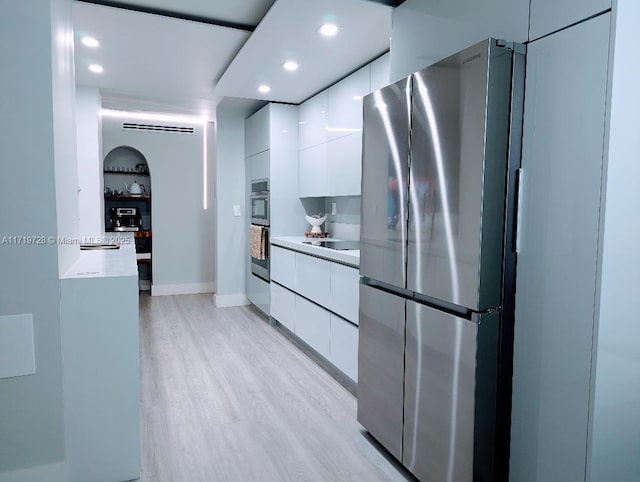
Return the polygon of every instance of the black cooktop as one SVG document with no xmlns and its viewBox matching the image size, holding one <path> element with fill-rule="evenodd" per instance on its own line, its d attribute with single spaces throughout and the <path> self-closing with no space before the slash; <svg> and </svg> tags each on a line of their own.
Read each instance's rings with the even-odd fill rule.
<svg viewBox="0 0 640 482">
<path fill-rule="evenodd" d="M 308 244 L 327 248 L 337 250 L 360 250 L 360 241 L 303 241 L 304 244 Z"/>
</svg>

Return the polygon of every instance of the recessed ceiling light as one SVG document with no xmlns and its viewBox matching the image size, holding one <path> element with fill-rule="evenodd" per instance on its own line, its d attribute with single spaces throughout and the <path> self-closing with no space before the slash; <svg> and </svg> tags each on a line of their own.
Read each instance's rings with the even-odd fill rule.
<svg viewBox="0 0 640 482">
<path fill-rule="evenodd" d="M 258 87 L 258 91 L 261 93 L 265 94 L 270 92 L 271 91 L 271 87 L 263 84 Z"/>
<path fill-rule="evenodd" d="M 284 63 L 282 66 L 285 70 L 290 71 L 295 71 L 297 70 L 299 66 L 297 62 L 290 60 L 285 62 Z"/>
<path fill-rule="evenodd" d="M 332 23 L 324 23 L 318 30 L 319 33 L 324 36 L 330 37 L 335 36 L 338 32 L 339 29 L 338 26 Z"/>
<path fill-rule="evenodd" d="M 82 44 L 88 47 L 95 48 L 99 46 L 100 42 L 96 39 L 93 37 L 87 36 L 83 36 L 81 39 Z"/>
<path fill-rule="evenodd" d="M 361 95 L 355 95 L 354 97 L 353 95 L 353 100 L 362 100 L 363 98 L 363 96 Z"/>
<path fill-rule="evenodd" d="M 303 125 L 306 124 L 306 121 L 299 121 L 299 125 Z"/>
<path fill-rule="evenodd" d="M 91 72 L 96 73 L 101 73 L 105 70 L 104 69 L 101 65 L 97 64 L 92 64 L 88 67 Z"/>
</svg>

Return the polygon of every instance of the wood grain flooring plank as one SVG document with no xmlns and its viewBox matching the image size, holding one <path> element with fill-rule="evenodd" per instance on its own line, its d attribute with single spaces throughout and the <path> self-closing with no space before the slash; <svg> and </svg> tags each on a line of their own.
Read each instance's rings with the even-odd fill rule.
<svg viewBox="0 0 640 482">
<path fill-rule="evenodd" d="M 189 295 L 154 297 L 141 295 L 140 303 L 142 482 L 208 482 L 395 481 L 415 480 L 366 435 L 356 420 L 356 398 L 250 307 L 216 308 L 211 295 Z"/>
</svg>

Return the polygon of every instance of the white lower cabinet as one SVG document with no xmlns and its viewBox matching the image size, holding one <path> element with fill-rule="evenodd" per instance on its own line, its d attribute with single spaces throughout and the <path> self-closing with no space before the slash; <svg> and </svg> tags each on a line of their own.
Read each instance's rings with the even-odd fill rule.
<svg viewBox="0 0 640 482">
<path fill-rule="evenodd" d="M 273 282 L 271 284 L 271 316 L 292 332 L 295 332 L 296 302 L 296 297 L 295 293 Z"/>
<path fill-rule="evenodd" d="M 296 253 L 292 251 L 273 245 L 271 245 L 270 275 L 272 280 L 291 289 L 295 289 L 296 261 Z"/>
<path fill-rule="evenodd" d="M 334 314 L 331 314 L 330 341 L 330 355 L 329 360 L 340 370 L 353 380 L 357 382 L 358 366 L 358 327 Z"/>
<path fill-rule="evenodd" d="M 253 305 L 254 305 L 261 311 L 267 315 L 269 315 L 270 309 L 269 307 L 270 303 L 270 284 L 262 279 L 252 274 L 247 277 L 247 296 Z"/>
<path fill-rule="evenodd" d="M 331 263 L 331 271 L 330 280 L 331 284 L 330 295 L 330 303 L 329 307 L 333 312 L 358 325 L 359 293 L 359 273 L 358 269 L 346 266 L 336 263 Z"/>
<path fill-rule="evenodd" d="M 272 245 L 271 256 L 271 317 L 293 333 L 351 379 L 357 382 L 358 326 L 359 292 L 359 269 Z"/>
<path fill-rule="evenodd" d="M 318 258 L 300 253 L 295 253 L 295 274 L 296 284 L 295 291 L 321 305 L 329 307 L 331 294 L 330 289 L 331 262 Z"/>
<path fill-rule="evenodd" d="M 299 296 L 296 296 L 295 307 L 295 333 L 322 356 L 328 359 L 330 358 L 330 313 L 319 306 Z"/>
</svg>

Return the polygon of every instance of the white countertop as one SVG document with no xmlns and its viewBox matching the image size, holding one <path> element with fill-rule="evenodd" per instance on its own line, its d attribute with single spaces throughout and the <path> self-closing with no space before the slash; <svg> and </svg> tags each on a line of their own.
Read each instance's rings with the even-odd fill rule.
<svg viewBox="0 0 640 482">
<path fill-rule="evenodd" d="M 271 244 L 327 259 L 332 261 L 336 261 L 357 268 L 359 268 L 360 250 L 338 250 L 302 243 L 315 240 L 302 236 L 279 236 L 277 237 L 271 237 Z M 342 241 L 341 239 L 333 238 L 316 239 L 319 241 Z"/>
<path fill-rule="evenodd" d="M 120 249 L 96 250 L 80 250 L 79 243 L 77 247 L 80 253 L 80 257 L 59 279 L 67 279 L 130 276 L 138 276 L 134 237 L 132 233 L 107 233 L 93 239 L 83 240 L 92 243 L 120 244 Z"/>
</svg>

